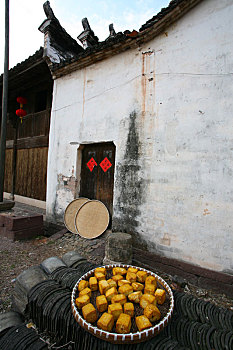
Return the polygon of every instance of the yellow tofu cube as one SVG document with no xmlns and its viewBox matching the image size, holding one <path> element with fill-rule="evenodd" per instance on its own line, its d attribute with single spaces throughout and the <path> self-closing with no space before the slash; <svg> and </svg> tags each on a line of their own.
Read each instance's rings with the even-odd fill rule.
<svg viewBox="0 0 233 350">
<path fill-rule="evenodd" d="M 148 328 L 152 327 L 152 325 L 150 321 L 145 315 L 142 315 L 135 318 L 137 327 L 140 332 Z"/>
<path fill-rule="evenodd" d="M 137 282 L 133 282 L 132 285 L 134 291 L 142 291 L 144 289 L 144 285 L 141 283 Z"/>
<path fill-rule="evenodd" d="M 82 313 L 84 318 L 87 322 L 92 323 L 96 322 L 97 318 L 97 312 L 94 306 L 90 303 L 82 307 Z"/>
<path fill-rule="evenodd" d="M 79 293 L 79 296 L 82 296 L 86 294 L 90 297 L 91 297 L 91 289 L 88 287 L 84 289 Z"/>
<path fill-rule="evenodd" d="M 118 274 L 119 275 L 116 275 L 112 276 L 112 278 L 115 282 L 119 282 L 117 281 L 121 280 L 125 278 L 123 276 Z"/>
<path fill-rule="evenodd" d="M 144 293 L 147 294 L 152 294 L 152 296 L 155 292 L 156 286 L 153 284 L 149 284 L 148 282 L 145 286 Z"/>
<path fill-rule="evenodd" d="M 106 280 L 102 280 L 100 281 L 99 282 L 99 290 L 101 294 L 105 294 L 105 293 L 109 288 L 110 290 L 110 287 L 107 281 Z"/>
<path fill-rule="evenodd" d="M 114 325 L 114 319 L 113 315 L 110 314 L 105 312 L 100 318 L 97 322 L 97 327 L 101 329 L 108 332 L 112 332 L 111 331 Z"/>
<path fill-rule="evenodd" d="M 166 298 L 166 294 L 165 290 L 161 289 L 157 289 L 155 292 L 155 294 L 154 294 L 158 304 L 162 304 L 164 303 Z"/>
<path fill-rule="evenodd" d="M 112 269 L 113 275 L 125 275 L 127 271 L 125 268 L 117 267 L 115 267 Z"/>
<path fill-rule="evenodd" d="M 98 281 L 105 280 L 106 280 L 106 279 L 105 275 L 101 272 L 95 272 L 94 275 Z"/>
<path fill-rule="evenodd" d="M 138 292 L 134 292 L 128 295 L 128 299 L 132 302 L 137 303 L 139 303 L 142 296 L 142 292 L 140 291 L 136 291 Z"/>
<path fill-rule="evenodd" d="M 136 275 L 137 275 L 137 281 L 141 283 L 144 283 L 146 279 L 147 275 L 147 272 L 145 271 L 138 271 Z"/>
<path fill-rule="evenodd" d="M 152 304 L 156 305 L 156 299 L 154 295 L 148 294 L 143 294 L 140 300 L 140 308 L 141 306 L 144 310 L 145 308 L 148 304 Z"/>
<path fill-rule="evenodd" d="M 152 304 L 148 304 L 144 310 L 144 315 L 151 321 L 149 322 L 154 322 L 160 319 L 161 318 L 161 314 L 159 310 L 156 306 Z"/>
<path fill-rule="evenodd" d="M 132 286 L 128 284 L 125 284 L 121 286 L 121 288 L 120 286 L 118 290 L 120 294 L 125 294 L 123 295 L 127 296 L 132 293 L 133 293 L 133 288 Z"/>
<path fill-rule="evenodd" d="M 116 323 L 116 332 L 122 334 L 126 334 L 130 332 L 131 326 L 131 317 L 127 314 L 121 313 Z"/>
<path fill-rule="evenodd" d="M 88 281 L 84 280 L 81 280 L 79 284 L 78 285 L 78 291 L 80 292 L 84 289 L 88 287 Z"/>
<path fill-rule="evenodd" d="M 106 297 L 103 295 L 99 295 L 101 296 L 97 296 L 96 299 L 96 304 L 98 311 L 102 313 L 102 312 L 106 311 L 108 307 L 108 303 Z"/>
<path fill-rule="evenodd" d="M 115 303 L 120 303 L 122 306 L 125 302 L 126 304 L 127 298 L 124 294 L 116 294 L 118 295 L 114 295 L 111 300 L 112 304 Z"/>
<path fill-rule="evenodd" d="M 138 269 L 137 268 L 129 267 L 127 271 L 127 272 L 131 272 L 136 274 L 138 271 Z"/>
<path fill-rule="evenodd" d="M 156 288 L 157 286 L 157 281 L 155 277 L 150 275 L 147 277 L 146 276 L 145 285 L 147 284 L 151 284 L 155 285 Z"/>
<path fill-rule="evenodd" d="M 124 304 L 124 313 L 130 315 L 132 318 L 134 315 L 134 307 L 133 303 L 129 302 L 128 302 Z"/>
<path fill-rule="evenodd" d="M 90 297 L 86 294 L 80 297 L 76 298 L 75 303 L 78 308 L 78 309 L 82 309 L 82 307 L 88 304 L 89 302 L 90 304 Z"/>
<path fill-rule="evenodd" d="M 106 275 L 107 271 L 106 273 L 106 268 L 104 267 L 97 267 L 94 272 L 100 273 L 99 272 L 105 275 Z"/>
<path fill-rule="evenodd" d="M 112 279 L 108 279 L 107 281 L 111 288 L 114 287 L 118 288 L 117 287 L 117 282 Z"/>
<path fill-rule="evenodd" d="M 113 315 L 114 319 L 114 321 L 116 321 L 120 315 L 122 312 L 123 314 L 123 309 L 121 304 L 119 303 L 113 303 L 115 304 L 110 304 L 108 307 L 108 313 Z"/>
<path fill-rule="evenodd" d="M 96 278 L 97 277 L 90 277 L 89 282 L 89 288 L 93 291 L 99 290 L 98 289 L 98 282 Z"/>
<path fill-rule="evenodd" d="M 105 295 L 107 299 L 108 303 L 109 301 L 110 303 L 113 296 L 118 294 L 117 291 L 116 287 L 113 287 L 109 289 L 105 292 Z"/>
<path fill-rule="evenodd" d="M 127 272 L 126 276 L 126 280 L 127 280 L 131 283 L 136 282 L 137 276 L 135 273 L 131 272 Z"/>
<path fill-rule="evenodd" d="M 119 280 L 118 283 L 118 285 L 119 287 L 125 284 L 129 284 L 131 283 L 127 280 L 121 279 L 123 280 Z"/>
</svg>

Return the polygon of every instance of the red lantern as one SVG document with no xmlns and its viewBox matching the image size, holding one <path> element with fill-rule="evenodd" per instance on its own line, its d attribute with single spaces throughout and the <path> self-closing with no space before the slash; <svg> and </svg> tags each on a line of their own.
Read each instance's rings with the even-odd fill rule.
<svg viewBox="0 0 233 350">
<path fill-rule="evenodd" d="M 22 119 L 25 115 L 26 117 L 27 112 L 26 111 L 22 109 L 18 109 L 17 111 L 16 109 L 16 114 L 19 118 L 20 116 L 21 122 L 22 124 Z"/>
<path fill-rule="evenodd" d="M 17 97 L 17 101 L 18 103 L 24 105 L 22 104 L 27 104 L 27 99 L 23 97 Z"/>
<path fill-rule="evenodd" d="M 22 109 L 24 104 L 28 103 L 27 102 L 27 99 L 23 97 L 17 97 L 17 101 L 20 105 L 20 109 L 16 110 L 16 115 L 20 117 L 21 121 L 22 124 L 22 120 L 25 115 L 26 117 L 27 112 L 26 111 Z"/>
</svg>

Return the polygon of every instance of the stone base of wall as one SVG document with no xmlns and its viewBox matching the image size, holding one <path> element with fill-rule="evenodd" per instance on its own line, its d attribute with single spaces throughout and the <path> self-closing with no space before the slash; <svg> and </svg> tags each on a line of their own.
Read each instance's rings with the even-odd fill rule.
<svg viewBox="0 0 233 350">
<path fill-rule="evenodd" d="M 4 202 L 0 202 L 0 211 L 4 211 L 12 209 L 14 207 L 15 203 L 14 201 L 6 200 L 2 201 Z"/>
<path fill-rule="evenodd" d="M 172 276 L 176 275 L 182 277 L 186 281 L 196 286 L 207 289 L 210 289 L 219 293 L 225 294 L 231 297 L 233 294 L 233 276 L 225 273 L 210 270 L 197 266 L 190 264 L 177 260 L 164 257 L 138 249 L 139 248 L 134 248 L 133 262 L 135 265 L 139 264 L 148 265 L 149 268 L 157 269 L 161 272 L 167 273 Z"/>
<path fill-rule="evenodd" d="M 130 264 L 132 263 L 132 238 L 130 234 L 120 232 L 116 232 L 112 233 L 111 231 L 108 236 L 106 241 L 105 250 L 105 257 L 103 261 L 104 264 L 113 264 L 117 263 Z"/>
</svg>

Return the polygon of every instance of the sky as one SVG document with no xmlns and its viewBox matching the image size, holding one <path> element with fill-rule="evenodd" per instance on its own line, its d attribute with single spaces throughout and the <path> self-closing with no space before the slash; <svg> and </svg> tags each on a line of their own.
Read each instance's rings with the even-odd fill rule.
<svg viewBox="0 0 233 350">
<path fill-rule="evenodd" d="M 116 33 L 127 29 L 132 30 L 137 30 L 149 19 L 159 12 L 162 7 L 166 7 L 170 0 L 87 0 L 83 1 L 79 0 L 50 0 L 50 4 L 55 14 L 63 28 L 75 39 L 83 30 L 81 22 L 82 18 L 87 17 L 92 28 L 101 41 L 106 39 L 109 34 L 108 24 L 113 23 Z M 10 0 L 10 38 L 9 69 L 26 59 L 43 45 L 43 34 L 38 31 L 38 27 L 46 18 L 43 9 L 43 4 L 46 0 Z M 5 26 L 4 22 L 5 14 L 5 0 L 0 0 L 0 75 L 4 70 L 4 56 Z"/>
</svg>

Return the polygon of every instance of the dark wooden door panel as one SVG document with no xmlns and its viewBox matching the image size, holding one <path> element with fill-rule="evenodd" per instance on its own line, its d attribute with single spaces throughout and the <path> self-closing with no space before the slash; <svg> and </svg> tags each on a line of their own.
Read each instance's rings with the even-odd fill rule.
<svg viewBox="0 0 233 350">
<path fill-rule="evenodd" d="M 115 154 L 115 147 L 111 149 L 111 147 L 109 146 L 101 149 L 100 154 L 101 159 L 99 163 L 104 159 L 107 157 L 110 162 L 111 162 L 112 166 L 105 172 L 103 170 L 99 165 L 98 170 L 98 176 L 97 180 L 98 182 L 97 189 L 97 193 L 98 199 L 102 201 L 107 207 L 108 208 L 110 213 L 112 214 L 113 196 L 114 176 Z"/>
<path fill-rule="evenodd" d="M 90 170 L 87 165 L 86 163 L 92 158 L 96 161 L 97 161 L 97 155 L 95 149 L 85 147 L 82 155 L 83 163 L 81 173 L 81 189 L 80 196 L 85 197 L 92 199 L 96 199 L 96 194 L 97 196 L 96 189 L 96 182 L 97 174 L 98 170 L 96 165 L 90 174 Z"/>
<path fill-rule="evenodd" d="M 80 197 L 86 197 L 90 199 L 96 199 L 101 201 L 105 204 L 109 211 L 112 216 L 113 198 L 114 175 L 115 157 L 115 147 L 113 143 L 102 143 L 98 144 L 85 145 L 83 150 L 82 157 L 81 181 L 80 192 Z M 112 165 L 106 172 L 101 168 L 100 163 L 107 157 Z M 92 157 L 97 164 L 92 171 L 88 168 L 87 163 Z"/>
<path fill-rule="evenodd" d="M 41 148 L 37 148 L 23 149 L 17 150 L 17 156 L 16 185 L 15 194 L 36 199 L 46 201 L 46 189 L 47 167 L 47 161 L 48 147 L 43 147 Z"/>
</svg>

